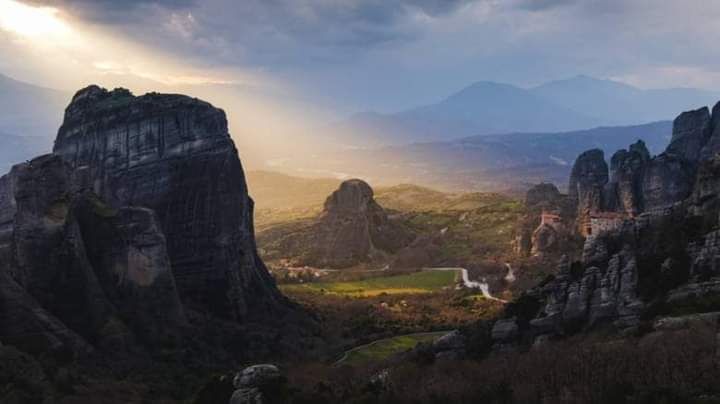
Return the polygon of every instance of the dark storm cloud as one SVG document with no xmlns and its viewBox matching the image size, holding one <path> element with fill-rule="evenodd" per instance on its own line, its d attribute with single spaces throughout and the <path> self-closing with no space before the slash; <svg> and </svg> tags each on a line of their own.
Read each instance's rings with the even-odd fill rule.
<svg viewBox="0 0 720 404">
<path fill-rule="evenodd" d="M 197 0 L 24 0 L 27 4 L 49 6 L 60 8 L 78 17 L 101 23 L 126 23 L 139 17 L 138 10 L 149 8 L 158 8 L 174 10 L 186 9 L 194 5 Z"/>
<path fill-rule="evenodd" d="M 418 10 L 431 17 L 442 16 L 455 10 L 462 5 L 476 0 L 353 0 L 329 2 L 320 0 L 242 0 L 238 1 L 221 1 L 228 15 L 238 17 L 245 23 L 253 23 L 242 18 L 266 14 L 271 11 L 279 16 L 293 14 L 293 9 L 299 9 L 327 18 L 329 22 L 360 22 L 370 24 L 392 24 L 413 9 Z M 169 10 L 184 10 L 203 5 L 201 0 L 23 0 L 30 4 L 50 6 L 62 8 L 82 17 L 99 21 L 120 22 L 125 18 L 129 22 L 136 21 L 138 8 L 147 7 L 163 8 Z M 280 27 L 286 23 L 295 21 L 282 21 L 280 18 L 277 22 Z"/>
</svg>

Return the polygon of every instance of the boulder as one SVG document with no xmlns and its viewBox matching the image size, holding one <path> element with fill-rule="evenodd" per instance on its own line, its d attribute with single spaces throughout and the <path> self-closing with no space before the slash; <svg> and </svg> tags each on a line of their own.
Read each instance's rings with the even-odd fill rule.
<svg viewBox="0 0 720 404">
<path fill-rule="evenodd" d="M 282 390 L 286 380 L 277 366 L 270 364 L 260 364 L 251 366 L 244 369 L 235 376 L 234 381 L 234 385 L 236 389 L 230 400 L 230 404 L 257 404 L 281 402 Z"/>
</svg>

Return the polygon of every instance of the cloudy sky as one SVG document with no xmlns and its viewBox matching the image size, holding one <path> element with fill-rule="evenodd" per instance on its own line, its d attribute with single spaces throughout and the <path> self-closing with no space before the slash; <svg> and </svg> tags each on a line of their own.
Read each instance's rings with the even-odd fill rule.
<svg viewBox="0 0 720 404">
<path fill-rule="evenodd" d="M 581 74 L 615 79 L 643 87 L 692 86 L 720 90 L 720 30 L 715 29 L 720 17 L 720 2 L 703 0 L 201 0 L 0 0 L 0 72 L 26 81 L 69 89 L 92 82 L 146 89 L 160 85 L 234 84 L 251 92 L 278 94 L 342 114 L 363 110 L 393 111 L 436 100 L 476 80 L 494 80 L 525 86 Z"/>
</svg>

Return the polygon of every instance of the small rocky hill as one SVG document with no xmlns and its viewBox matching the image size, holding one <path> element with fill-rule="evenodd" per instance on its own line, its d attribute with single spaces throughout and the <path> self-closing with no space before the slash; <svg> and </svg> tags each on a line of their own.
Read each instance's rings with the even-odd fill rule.
<svg viewBox="0 0 720 404">
<path fill-rule="evenodd" d="M 365 181 L 355 179 L 345 181 L 326 199 L 322 213 L 314 219 L 299 223 L 293 223 L 268 230 L 259 238 L 268 258 L 292 258 L 295 265 L 305 265 L 317 267 L 342 268 L 382 261 L 412 241 L 415 237 L 403 224 L 390 218 L 387 213 L 375 200 L 372 188 Z"/>
</svg>

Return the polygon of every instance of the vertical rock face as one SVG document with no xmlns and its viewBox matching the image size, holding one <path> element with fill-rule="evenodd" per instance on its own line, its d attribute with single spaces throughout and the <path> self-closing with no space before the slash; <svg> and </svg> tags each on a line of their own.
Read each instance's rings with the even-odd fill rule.
<svg viewBox="0 0 720 404">
<path fill-rule="evenodd" d="M 644 172 L 646 164 L 650 159 L 649 153 L 644 143 L 640 140 L 630 146 L 629 150 L 619 150 L 611 157 L 610 174 L 610 181 L 607 188 L 607 195 L 605 199 L 606 205 L 606 209 L 610 210 L 623 212 L 633 216 L 640 213 L 643 209 L 643 196 L 642 187 Z"/>
<path fill-rule="evenodd" d="M 642 194 L 645 210 L 652 210 L 665 207 L 682 200 L 689 195 L 692 190 L 695 172 L 694 167 L 686 161 L 668 154 L 661 154 L 648 162 L 645 168 L 642 184 Z"/>
<path fill-rule="evenodd" d="M 720 153 L 720 101 L 712 108 L 711 129 L 710 136 L 700 152 L 700 160 L 708 160 L 714 157 L 718 153 Z"/>
<path fill-rule="evenodd" d="M 93 85 L 77 93 L 67 109 L 64 123 L 59 131 L 54 153 L 17 165 L 0 180 L 0 328 L 3 341 L 31 352 L 77 355 L 97 350 L 123 355 L 167 344 L 190 333 L 187 314 L 201 311 L 206 321 L 226 324 L 230 333 L 237 333 L 243 324 L 226 320 L 267 320 L 271 314 L 288 314 L 288 303 L 280 294 L 256 252 L 252 219 L 252 203 L 247 193 L 242 167 L 228 132 L 224 112 L 204 102 L 184 96 L 152 94 L 136 97 L 122 88 L 110 92 Z"/>
<path fill-rule="evenodd" d="M 604 158 L 604 152 L 599 149 L 594 149 L 582 153 L 576 160 L 573 167 L 569 181 L 568 194 L 571 200 L 575 201 L 577 208 L 577 220 L 578 224 L 582 224 L 591 213 L 602 209 L 604 199 L 603 195 L 605 186 L 609 179 L 607 163 Z"/>
<path fill-rule="evenodd" d="M 669 145 L 666 150 L 667 154 L 683 159 L 689 162 L 697 162 L 700 157 L 700 152 L 705 145 L 712 132 L 710 111 L 706 107 L 692 111 L 684 112 L 676 118 L 673 124 L 673 134 Z"/>
<path fill-rule="evenodd" d="M 14 178 L 15 213 L 12 222 L 11 251 L 3 262 L 0 285 L 0 325 L 3 330 L 3 339 L 31 351 L 50 352 L 58 350 L 74 353 L 88 352 L 90 345 L 118 350 L 126 349 L 135 335 L 151 343 L 176 330 L 185 323 L 184 312 L 177 293 L 165 246 L 165 238 L 158 228 L 153 212 L 145 208 L 126 207 L 116 211 L 103 204 L 96 195 L 76 189 L 73 183 L 73 171 L 58 155 L 46 155 L 15 167 L 7 177 Z"/>
<path fill-rule="evenodd" d="M 207 103 L 181 95 L 148 94 L 138 97 L 123 89 L 108 91 L 92 85 L 77 93 L 68 107 L 54 147 L 54 153 L 62 157 L 75 170 L 80 184 L 91 189 L 113 208 L 128 206 L 144 206 L 154 211 L 167 242 L 167 252 L 181 299 L 186 303 L 219 314 L 242 318 L 256 311 L 263 312 L 277 305 L 281 299 L 267 271 L 256 253 L 252 219 L 253 202 L 248 196 L 243 170 L 233 143 L 228 133 L 225 113 Z"/>
</svg>

